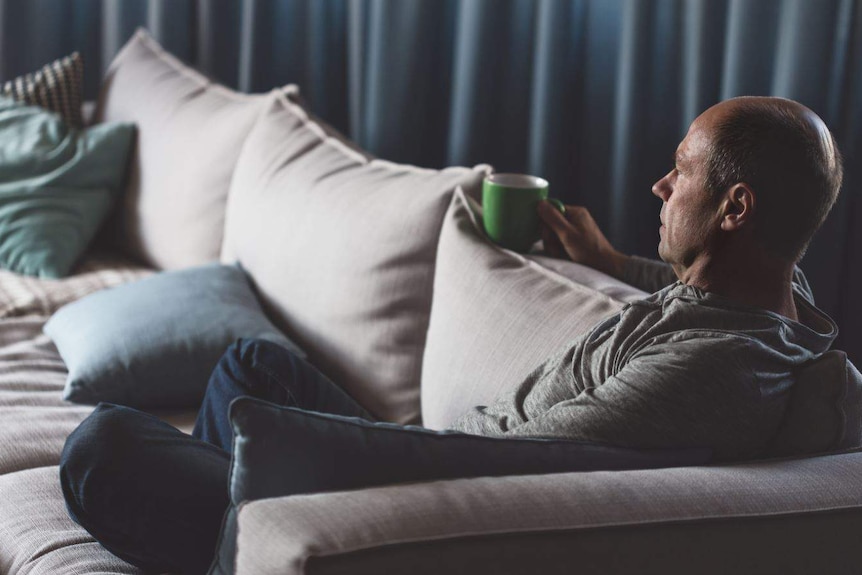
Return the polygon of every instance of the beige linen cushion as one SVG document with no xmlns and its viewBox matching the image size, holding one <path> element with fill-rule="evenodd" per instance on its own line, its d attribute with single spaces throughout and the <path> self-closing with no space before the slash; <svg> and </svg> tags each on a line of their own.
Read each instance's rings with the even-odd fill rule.
<svg viewBox="0 0 862 575">
<path fill-rule="evenodd" d="M 433 429 L 444 429 L 471 407 L 490 404 L 498 394 L 517 384 L 542 362 L 603 319 L 619 311 L 624 302 L 593 287 L 587 287 L 541 265 L 537 261 L 498 247 L 488 240 L 483 231 L 479 205 L 457 189 L 444 220 L 438 250 L 432 309 L 422 369 L 422 423 Z M 594 286 L 606 286 L 608 293 L 622 295 L 622 287 L 605 276 L 601 278 L 593 271 Z M 587 280 L 590 276 L 589 269 L 579 265 L 570 275 Z M 625 296 L 634 299 L 639 291 L 630 289 Z"/>
<path fill-rule="evenodd" d="M 235 170 L 228 201 L 223 262 L 238 261 L 253 279 L 275 324 L 307 351 L 312 362 L 378 418 L 403 423 L 418 421 L 421 362 L 431 302 L 436 249 L 442 220 L 455 186 L 477 189 L 488 167 L 429 170 L 366 157 L 322 129 L 299 106 L 277 95 L 247 138 Z"/>
<path fill-rule="evenodd" d="M 542 267 L 557 273 L 575 283 L 602 293 L 614 299 L 627 303 L 647 297 L 650 293 L 637 288 L 622 281 L 590 267 L 567 260 L 549 257 L 543 254 L 527 254 L 526 258 L 538 264 Z"/>
<path fill-rule="evenodd" d="M 244 139 L 269 99 L 269 95 L 246 95 L 213 83 L 166 52 L 144 30 L 139 30 L 116 56 L 105 77 L 96 114 L 96 121 L 128 121 L 138 125 L 137 147 L 132 159 L 128 185 L 123 204 L 112 217 L 111 232 L 127 252 L 156 267 L 167 269 L 187 267 L 218 260 L 221 249 L 225 204 L 231 176 Z"/>
</svg>

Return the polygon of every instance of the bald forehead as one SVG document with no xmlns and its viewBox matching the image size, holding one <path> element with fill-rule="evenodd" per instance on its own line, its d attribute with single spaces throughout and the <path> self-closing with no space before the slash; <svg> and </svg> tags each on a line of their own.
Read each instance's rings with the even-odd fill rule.
<svg viewBox="0 0 862 575">
<path fill-rule="evenodd" d="M 834 166 L 837 161 L 837 151 L 831 133 L 821 118 L 809 108 L 798 102 L 786 98 L 758 96 L 742 96 L 720 102 L 707 110 L 700 117 L 712 124 L 733 117 L 735 113 L 744 110 L 750 112 L 760 109 L 765 113 L 780 114 L 797 122 L 818 139 L 823 154 L 830 164 Z"/>
</svg>

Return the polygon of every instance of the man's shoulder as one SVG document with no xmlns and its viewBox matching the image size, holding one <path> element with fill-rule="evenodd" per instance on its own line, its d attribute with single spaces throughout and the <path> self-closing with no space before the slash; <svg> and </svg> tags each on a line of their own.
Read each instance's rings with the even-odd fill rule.
<svg viewBox="0 0 862 575">
<path fill-rule="evenodd" d="M 661 356 L 673 358 L 684 358 L 688 361 L 707 355 L 711 357 L 743 355 L 752 357 L 763 348 L 762 329 L 773 330 L 774 326 L 764 324 L 754 325 L 746 318 L 737 318 L 730 312 L 697 305 L 676 290 L 674 286 L 670 286 L 642 301 L 634 303 L 620 313 L 617 324 L 613 326 L 615 332 L 614 339 L 628 360 Z"/>
<path fill-rule="evenodd" d="M 730 330 L 689 328 L 667 332 L 654 338 L 639 350 L 638 356 L 665 354 L 690 357 L 704 354 L 726 356 L 735 356 L 739 354 L 762 349 L 762 342 L 748 334 Z"/>
</svg>

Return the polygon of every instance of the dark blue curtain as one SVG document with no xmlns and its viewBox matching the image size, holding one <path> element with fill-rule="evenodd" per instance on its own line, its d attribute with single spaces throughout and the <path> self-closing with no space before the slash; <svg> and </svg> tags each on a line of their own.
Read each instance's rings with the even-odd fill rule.
<svg viewBox="0 0 862 575">
<path fill-rule="evenodd" d="M 719 100 L 741 94 L 775 95 L 798 99 L 821 115 L 836 135 L 846 163 L 845 187 L 837 205 L 803 262 L 820 306 L 838 320 L 842 332 L 837 346 L 848 350 L 858 365 L 862 363 L 862 208 L 860 197 L 862 138 L 862 3 L 854 0 L 27 0 L 0 0 L 0 80 L 13 77 L 76 49 L 85 56 L 87 94 L 95 98 L 103 69 L 137 26 L 147 26 L 167 49 L 221 82 L 244 91 L 263 91 L 289 82 L 298 83 L 314 111 L 372 152 L 387 159 L 433 167 L 490 162 L 500 171 L 525 171 L 549 178 L 555 196 L 589 207 L 612 241 L 623 251 L 656 257 L 658 202 L 650 193 L 651 184 L 669 169 L 671 154 L 693 117 Z"/>
</svg>

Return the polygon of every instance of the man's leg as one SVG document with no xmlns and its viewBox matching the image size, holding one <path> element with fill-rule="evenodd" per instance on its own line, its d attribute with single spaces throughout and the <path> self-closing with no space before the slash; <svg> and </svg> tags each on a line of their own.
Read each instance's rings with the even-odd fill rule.
<svg viewBox="0 0 862 575">
<path fill-rule="evenodd" d="M 129 408 L 108 404 L 102 404 L 67 438 L 60 464 L 60 480 L 69 515 L 113 554 L 143 569 L 155 572 L 206 573 L 213 556 L 223 515 L 228 505 L 228 479 L 230 456 L 225 451 L 187 435 L 153 416 Z"/>
<path fill-rule="evenodd" d="M 231 401 L 239 396 L 250 396 L 280 405 L 296 407 L 308 410 L 373 420 L 373 416 L 358 404 L 346 393 L 313 366 L 281 346 L 265 340 L 253 339 L 240 339 L 228 348 L 213 371 L 192 435 L 232 453 L 233 436 L 228 417 L 228 408 Z"/>
<path fill-rule="evenodd" d="M 115 555 L 147 570 L 190 573 L 206 571 L 213 556 L 224 511 L 228 506 L 228 480 L 232 435 L 228 418 L 228 406 L 235 397 L 249 395 L 283 405 L 371 419 L 371 415 L 316 369 L 280 346 L 263 340 L 241 340 L 229 347 L 213 372 L 193 435 L 188 436 L 153 416 L 123 407 L 103 403 L 68 437 L 61 459 L 61 483 L 70 516 Z"/>
</svg>

